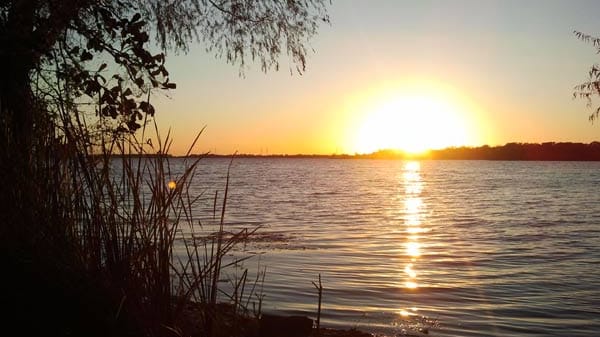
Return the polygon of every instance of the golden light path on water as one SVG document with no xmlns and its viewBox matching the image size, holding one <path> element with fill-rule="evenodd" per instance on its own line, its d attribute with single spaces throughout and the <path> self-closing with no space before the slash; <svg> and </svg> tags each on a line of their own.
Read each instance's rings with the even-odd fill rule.
<svg viewBox="0 0 600 337">
<path fill-rule="evenodd" d="M 404 224 L 406 235 L 406 242 L 404 242 L 405 250 L 405 254 L 408 260 L 404 267 L 404 287 L 410 291 L 415 291 L 419 287 L 418 278 L 418 261 L 422 253 L 422 248 L 419 239 L 419 234 L 423 232 L 421 225 L 421 216 L 424 205 L 421 196 L 423 185 L 420 175 L 420 163 L 415 161 L 411 161 L 404 164 L 402 177 L 404 186 Z M 408 316 L 413 314 L 419 309 L 414 308 L 402 309 L 399 312 L 401 316 Z"/>
</svg>

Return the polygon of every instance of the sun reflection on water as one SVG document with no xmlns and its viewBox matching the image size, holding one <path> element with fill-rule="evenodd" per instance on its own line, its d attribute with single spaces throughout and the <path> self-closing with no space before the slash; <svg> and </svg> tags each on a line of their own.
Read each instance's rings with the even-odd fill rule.
<svg viewBox="0 0 600 337">
<path fill-rule="evenodd" d="M 418 284 L 416 282 L 412 281 L 406 281 L 405 283 L 405 287 L 409 289 L 414 289 L 418 288 Z"/>
<path fill-rule="evenodd" d="M 410 234 L 414 234 L 427 232 L 428 230 L 424 228 L 418 227 L 408 227 L 407 229 L 406 227 L 406 232 Z M 411 225 L 407 223 L 406 225 L 409 226 L 414 226 L 416 225 Z"/>
<path fill-rule="evenodd" d="M 414 215 L 418 215 L 420 209 L 422 205 L 422 202 L 420 197 L 408 197 L 405 201 L 405 210 L 407 214 Z"/>
<path fill-rule="evenodd" d="M 413 316 L 417 314 L 418 308 L 414 307 L 407 309 L 401 309 L 398 313 L 400 316 L 405 317 Z"/>
<path fill-rule="evenodd" d="M 412 263 L 408 263 L 410 264 L 407 264 L 404 270 L 407 275 L 408 273 L 409 278 L 416 278 L 416 273 L 412 268 L 413 264 Z"/>
<path fill-rule="evenodd" d="M 417 242 L 408 242 L 406 245 L 406 249 L 407 255 L 413 258 L 419 257 L 421 255 L 420 250 L 420 244 Z"/>
<path fill-rule="evenodd" d="M 420 162 L 412 161 L 404 164 L 403 181 L 405 188 L 404 211 L 404 222 L 407 234 L 407 239 L 405 243 L 406 255 L 410 258 L 410 262 L 405 266 L 405 273 L 407 278 L 405 284 L 407 288 L 413 289 L 418 287 L 417 277 L 417 273 L 415 269 L 415 263 L 417 258 L 421 256 L 421 245 L 419 242 L 419 236 L 416 234 L 422 231 L 421 224 L 421 213 L 423 206 L 423 202 L 420 196 L 422 189 L 422 184 L 420 174 Z"/>
<path fill-rule="evenodd" d="M 418 276 L 418 260 L 422 254 L 422 246 L 419 240 L 422 233 L 427 232 L 422 227 L 422 216 L 424 205 L 421 193 L 423 189 L 423 185 L 420 174 L 420 163 L 415 161 L 405 163 L 403 168 L 402 181 L 405 193 L 403 197 L 404 203 L 404 225 L 406 234 L 406 238 L 404 243 L 405 255 L 408 261 L 404 267 L 404 288 L 408 290 L 414 291 L 419 287 Z M 399 312 L 401 316 L 408 316 L 410 311 L 403 309 Z M 416 307 L 410 310 L 417 311 Z"/>
<path fill-rule="evenodd" d="M 417 214 L 406 214 L 404 218 L 405 224 L 407 226 L 420 226 L 420 216 Z"/>
<path fill-rule="evenodd" d="M 416 172 L 417 174 L 417 176 L 420 169 L 420 163 L 417 161 L 411 161 L 406 163 L 405 164 L 405 171 L 410 172 Z"/>
<path fill-rule="evenodd" d="M 429 229 L 423 226 L 424 216 L 426 208 L 425 200 L 422 196 L 424 189 L 425 183 L 422 179 L 420 162 L 416 161 L 408 161 L 403 164 L 400 172 L 398 172 L 398 180 L 399 186 L 397 198 L 398 206 L 395 211 L 400 212 L 400 222 L 396 232 L 402 233 L 401 241 L 396 243 L 397 245 L 395 250 L 399 253 L 402 262 L 401 271 L 397 277 L 397 286 L 405 291 L 413 293 L 416 297 L 420 292 L 421 272 L 419 262 L 423 257 L 423 240 Z M 409 322 L 414 318 L 418 316 L 417 309 L 412 302 L 412 306 L 398 307 L 396 312 L 399 320 Z"/>
</svg>

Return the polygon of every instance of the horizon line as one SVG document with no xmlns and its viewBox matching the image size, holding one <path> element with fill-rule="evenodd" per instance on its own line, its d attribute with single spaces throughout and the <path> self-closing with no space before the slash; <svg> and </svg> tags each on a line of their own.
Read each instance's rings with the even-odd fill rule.
<svg viewBox="0 0 600 337">
<path fill-rule="evenodd" d="M 535 145 L 539 146 L 546 145 L 569 144 L 574 145 L 600 145 L 600 140 L 595 140 L 588 143 L 584 142 L 562 141 L 532 142 L 508 142 L 501 145 L 491 145 L 487 144 L 479 145 L 466 145 L 450 146 L 442 148 L 426 149 L 422 151 L 413 152 L 395 148 L 384 148 L 376 150 L 372 152 L 336 153 L 270 153 L 240 153 L 237 151 L 230 153 L 214 153 L 209 151 L 200 153 L 193 153 L 188 156 L 202 156 L 225 157 L 288 157 L 292 156 L 313 157 L 333 157 L 338 156 L 345 157 L 366 156 L 380 154 L 389 154 L 400 155 L 410 157 L 422 157 L 433 151 L 442 151 L 454 149 L 463 149 L 492 148 L 497 148 L 504 147 L 508 145 L 517 145 L 521 146 L 530 145 Z M 167 155 L 174 157 L 186 157 L 186 155 L 177 155 L 168 153 Z"/>
</svg>

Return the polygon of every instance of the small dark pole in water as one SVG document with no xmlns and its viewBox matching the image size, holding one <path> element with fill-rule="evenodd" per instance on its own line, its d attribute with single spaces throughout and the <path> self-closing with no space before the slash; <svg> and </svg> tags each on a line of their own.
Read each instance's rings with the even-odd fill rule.
<svg viewBox="0 0 600 337">
<path fill-rule="evenodd" d="M 216 189 L 215 194 L 213 206 L 213 221 L 216 217 L 216 209 L 218 193 L 218 189 L 217 191 Z"/>
<path fill-rule="evenodd" d="M 318 308 L 317 315 L 316 326 L 317 332 L 316 330 L 316 335 L 319 336 L 320 332 L 320 318 L 321 312 L 322 292 L 323 289 L 321 279 L 321 274 L 319 274 L 319 281 L 318 285 L 313 281 L 312 283 L 314 286 L 318 291 Z"/>
</svg>

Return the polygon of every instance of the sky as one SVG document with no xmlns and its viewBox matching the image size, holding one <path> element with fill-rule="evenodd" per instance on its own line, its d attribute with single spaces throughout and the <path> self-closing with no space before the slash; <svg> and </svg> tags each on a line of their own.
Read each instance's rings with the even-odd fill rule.
<svg viewBox="0 0 600 337">
<path fill-rule="evenodd" d="M 334 0 L 329 9 L 331 24 L 322 26 L 309 45 L 316 51 L 308 56 L 306 73 L 290 75 L 288 58 L 282 55 L 280 72 L 262 73 L 259 65 L 250 65 L 241 78 L 239 69 L 206 52 L 200 43 L 193 43 L 188 54 L 167 54 L 167 65 L 177 89 L 167 95 L 156 95 L 157 121 L 164 133 L 170 127 L 174 141 L 171 151 L 174 155 L 185 153 L 199 131 L 206 126 L 193 152 L 275 154 L 307 154 L 362 153 L 384 148 L 397 148 L 413 152 L 449 146 L 501 145 L 508 142 L 538 142 L 557 141 L 588 142 L 600 140 L 600 125 L 590 123 L 588 117 L 591 112 L 583 99 L 573 99 L 573 87 L 586 80 L 589 68 L 600 59 L 593 46 L 576 39 L 573 30 L 600 36 L 600 1 L 434 1 Z"/>
</svg>

